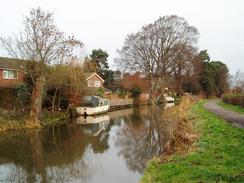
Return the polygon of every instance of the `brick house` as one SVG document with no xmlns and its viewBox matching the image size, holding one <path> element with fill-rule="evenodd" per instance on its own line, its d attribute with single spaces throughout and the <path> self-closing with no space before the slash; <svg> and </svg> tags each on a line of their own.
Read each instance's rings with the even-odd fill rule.
<svg viewBox="0 0 244 183">
<path fill-rule="evenodd" d="M 18 60 L 13 58 L 1 57 L 0 58 L 0 87 L 9 88 L 11 88 L 15 86 L 22 81 L 23 81 L 25 75 L 23 69 L 18 62 Z"/>
<path fill-rule="evenodd" d="M 104 88 L 103 83 L 104 85 L 104 81 L 97 73 L 93 72 L 94 73 L 85 73 L 85 77 L 87 82 L 87 87 L 90 88 Z"/>
<path fill-rule="evenodd" d="M 12 58 L 2 57 L 0 57 L 0 87 L 12 88 L 13 87 L 17 84 L 23 81 L 25 75 L 24 68 L 24 67 L 19 64 L 19 62 L 20 60 Z M 87 87 L 90 88 L 103 88 L 105 89 L 103 85 L 104 83 L 104 81 L 97 73 L 93 72 L 91 73 L 85 73 L 85 78 L 87 82 Z"/>
</svg>

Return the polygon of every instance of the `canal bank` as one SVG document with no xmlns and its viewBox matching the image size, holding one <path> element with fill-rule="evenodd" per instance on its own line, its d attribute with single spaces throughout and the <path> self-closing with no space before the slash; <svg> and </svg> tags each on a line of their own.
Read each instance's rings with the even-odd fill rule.
<svg viewBox="0 0 244 183">
<path fill-rule="evenodd" d="M 178 154 L 168 157 L 166 161 L 162 162 L 160 158 L 156 158 L 149 163 L 142 178 L 142 183 L 182 182 L 244 182 L 244 133 L 243 129 L 236 128 L 219 117 L 203 108 L 204 102 L 202 101 L 192 106 L 189 112 L 189 117 L 194 125 L 195 130 L 199 132 L 199 138 L 196 142 L 193 147 L 188 153 L 181 155 Z"/>
</svg>

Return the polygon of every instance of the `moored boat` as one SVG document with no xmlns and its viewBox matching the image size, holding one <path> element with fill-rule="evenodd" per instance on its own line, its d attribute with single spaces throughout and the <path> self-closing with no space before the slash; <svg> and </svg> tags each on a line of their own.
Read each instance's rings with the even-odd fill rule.
<svg viewBox="0 0 244 183">
<path fill-rule="evenodd" d="M 89 97 L 85 97 L 83 101 L 83 106 L 79 107 L 76 108 L 76 113 L 79 115 L 87 116 L 100 114 L 108 112 L 109 107 L 109 103 L 107 99 L 103 99 L 97 96 L 93 96 Z"/>
<path fill-rule="evenodd" d="M 101 115 L 91 116 L 84 117 L 86 116 L 82 116 L 76 119 L 76 123 L 78 124 L 85 125 L 93 124 L 102 123 L 109 123 L 110 117 L 109 119 L 109 115 L 105 114 Z"/>
<path fill-rule="evenodd" d="M 168 96 L 166 96 L 165 99 L 166 102 L 174 102 L 175 100 L 175 98 Z"/>
</svg>

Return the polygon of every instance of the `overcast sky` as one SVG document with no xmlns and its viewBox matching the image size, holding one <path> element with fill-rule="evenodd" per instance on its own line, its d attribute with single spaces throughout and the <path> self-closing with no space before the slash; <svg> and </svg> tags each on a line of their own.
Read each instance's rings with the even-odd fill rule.
<svg viewBox="0 0 244 183">
<path fill-rule="evenodd" d="M 110 55 L 109 60 L 111 66 L 114 66 L 113 60 L 117 55 L 116 50 L 122 47 L 124 39 L 127 34 L 138 31 L 143 25 L 154 22 L 160 16 L 175 14 L 184 17 L 188 22 L 199 30 L 200 34 L 198 45 L 199 49 L 208 49 L 210 55 L 213 60 L 220 60 L 227 64 L 232 74 L 238 69 L 244 70 L 244 0 L 204 0 L 200 1 L 194 0 L 1 0 L 0 13 L 0 19 L 1 27 L 0 36 L 7 36 L 13 33 L 17 33 L 21 30 L 24 17 L 27 15 L 31 8 L 36 8 L 39 6 L 43 9 L 53 12 L 58 28 L 69 34 L 74 34 L 76 38 L 81 39 L 86 46 L 86 52 L 88 55 L 93 48 L 101 48 L 107 51 Z"/>
</svg>

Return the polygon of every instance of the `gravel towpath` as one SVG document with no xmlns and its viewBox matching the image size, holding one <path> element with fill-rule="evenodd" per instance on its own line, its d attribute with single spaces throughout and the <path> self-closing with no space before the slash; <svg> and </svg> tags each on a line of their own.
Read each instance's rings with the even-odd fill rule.
<svg viewBox="0 0 244 183">
<path fill-rule="evenodd" d="M 204 107 L 208 110 L 214 113 L 222 118 L 228 122 L 231 123 L 235 126 L 240 128 L 244 128 L 244 114 L 240 114 L 236 112 L 235 112 L 225 109 L 217 104 L 218 101 L 209 101 L 205 103 Z"/>
</svg>

